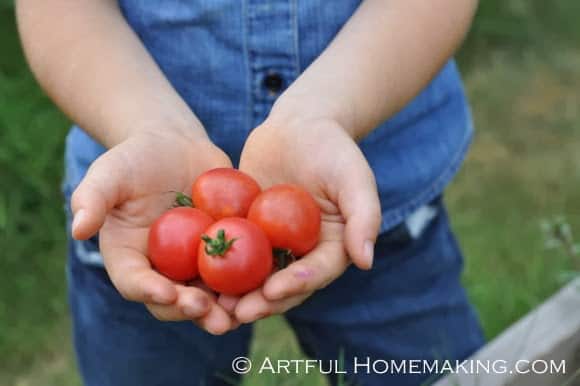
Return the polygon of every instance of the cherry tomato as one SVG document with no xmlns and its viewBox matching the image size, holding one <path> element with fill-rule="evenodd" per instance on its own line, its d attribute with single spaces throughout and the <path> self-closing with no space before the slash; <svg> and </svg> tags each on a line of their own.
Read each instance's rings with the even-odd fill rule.
<svg viewBox="0 0 580 386">
<path fill-rule="evenodd" d="M 210 226 L 206 231 L 199 246 L 198 259 L 199 273 L 204 283 L 213 290 L 226 295 L 239 296 L 260 287 L 273 270 L 273 258 L 271 246 L 265 234 L 258 226 L 243 218 L 232 217 L 220 220 Z"/>
<path fill-rule="evenodd" d="M 194 206 L 204 211 L 217 220 L 227 217 L 245 217 L 252 202 L 261 190 L 259 185 L 253 178 L 238 170 L 230 168 L 217 168 L 208 171 L 199 176 L 195 181 L 192 187 L 192 197 Z"/>
<path fill-rule="evenodd" d="M 168 278 L 178 281 L 187 281 L 195 278 L 198 274 L 197 260 L 198 248 L 203 233 L 214 221 L 209 215 L 198 209 L 186 207 L 178 207 L 169 210 L 159 217 L 150 227 L 148 242 L 148 254 L 153 267 Z"/>
<path fill-rule="evenodd" d="M 248 219 L 259 226 L 266 234 L 274 248 L 288 250 L 296 257 L 303 256 L 314 248 L 319 242 L 321 222 L 321 210 L 309 192 L 295 185 L 281 184 L 272 187 L 262 192 L 254 201 L 249 210 Z"/>
</svg>

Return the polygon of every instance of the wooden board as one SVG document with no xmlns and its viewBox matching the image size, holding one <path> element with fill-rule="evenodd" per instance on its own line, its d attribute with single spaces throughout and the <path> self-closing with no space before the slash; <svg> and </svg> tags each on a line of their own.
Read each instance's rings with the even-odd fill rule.
<svg viewBox="0 0 580 386">
<path fill-rule="evenodd" d="M 565 286 L 560 291 L 506 330 L 470 358 L 484 364 L 495 363 L 502 373 L 488 374 L 484 370 L 476 374 L 451 374 L 435 383 L 436 386 L 570 386 L 580 385 L 580 373 L 573 382 L 569 380 L 580 368 L 580 277 Z M 526 365 L 536 360 L 547 361 L 552 360 L 554 364 L 543 362 L 536 362 L 537 370 L 544 371 L 548 365 L 554 370 L 561 369 L 561 360 L 565 361 L 565 375 L 558 371 L 554 374 L 543 374 L 533 373 Z M 504 363 L 506 369 L 514 369 L 517 364 L 520 369 L 530 372 L 526 374 L 512 370 L 503 370 Z"/>
</svg>

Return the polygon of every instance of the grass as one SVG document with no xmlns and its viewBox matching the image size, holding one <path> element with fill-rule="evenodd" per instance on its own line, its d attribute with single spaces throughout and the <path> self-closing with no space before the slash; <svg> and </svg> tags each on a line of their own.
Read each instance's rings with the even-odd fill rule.
<svg viewBox="0 0 580 386">
<path fill-rule="evenodd" d="M 564 255 L 546 251 L 539 224 L 542 220 L 557 214 L 566 214 L 573 227 L 579 230 L 580 194 L 578 175 L 580 136 L 578 98 L 580 53 L 558 52 L 546 59 L 532 52 L 518 61 L 500 54 L 482 69 L 476 69 L 469 74 L 467 86 L 474 105 L 475 119 L 479 127 L 475 145 L 462 172 L 450 190 L 448 200 L 453 212 L 453 220 L 468 256 L 465 283 L 481 314 L 487 334 L 491 338 L 561 285 L 556 278 L 561 270 L 572 268 Z"/>
<path fill-rule="evenodd" d="M 471 298 L 478 308 L 488 338 L 492 338 L 556 290 L 561 284 L 558 279 L 560 271 L 572 268 L 564 255 L 545 249 L 539 222 L 564 213 L 574 229 L 580 229 L 580 106 L 580 52 L 572 43 L 580 34 L 573 19 L 579 6 L 574 0 L 541 1 L 485 0 L 460 58 L 478 129 L 472 150 L 463 169 L 448 191 L 447 198 L 456 230 L 467 257 L 464 280 Z M 0 6 L 0 164 L 0 321 L 0 385 L 74 386 L 79 384 L 70 349 L 64 280 L 65 239 L 59 183 L 61 179 L 63 140 L 69 123 L 39 90 L 26 67 L 17 40 L 10 1 L 2 0 Z M 265 357 L 289 359 L 303 357 L 293 336 L 280 317 L 258 323 L 251 356 L 259 361 Z M 294 376 L 249 376 L 243 384 L 294 385 L 325 385 L 324 379 L 316 373 L 300 379 Z"/>
<path fill-rule="evenodd" d="M 59 192 L 62 164 L 63 138 L 67 125 L 66 120 L 41 93 L 27 70 L 19 48 L 10 8 L 2 5 L 0 9 L 0 43 L 3 53 L 0 59 L 0 163 L 0 259 L 2 267 L 0 286 L 0 355 L 3 359 L 0 368 L 0 385 L 11 385 L 18 376 L 28 371 L 30 364 L 39 358 L 50 360 L 55 342 L 61 352 L 69 334 L 63 326 L 66 306 L 64 273 L 65 237 L 63 230 L 62 200 Z"/>
</svg>

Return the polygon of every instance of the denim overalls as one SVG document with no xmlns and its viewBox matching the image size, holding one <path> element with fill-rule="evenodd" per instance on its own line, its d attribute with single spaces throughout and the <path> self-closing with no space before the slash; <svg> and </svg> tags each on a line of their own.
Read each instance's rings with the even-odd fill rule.
<svg viewBox="0 0 580 386">
<path fill-rule="evenodd" d="M 316 358 L 336 359 L 343 354 L 347 379 L 362 385 L 418 385 L 431 374 L 354 374 L 351 360 L 354 356 L 381 359 L 461 359 L 482 345 L 482 332 L 459 281 L 463 259 L 450 229 L 440 194 L 461 165 L 474 129 L 455 61 L 449 61 L 422 92 L 404 108 L 361 141 L 360 146 L 375 174 L 381 201 L 383 218 L 374 268 L 367 273 L 351 268 L 340 278 L 286 315 L 306 353 Z M 237 163 L 247 134 L 265 119 L 274 101 L 324 49 L 360 4 L 358 0 L 119 0 L 125 17 L 178 93 L 201 120 L 212 140 Z M 114 289 L 102 267 L 96 239 L 82 242 L 71 241 L 68 269 L 69 289 L 77 353 L 83 377 L 87 386 L 211 385 L 226 384 L 215 373 L 231 375 L 231 360 L 247 352 L 252 327 L 247 325 L 222 337 L 212 337 L 188 323 L 161 323 L 150 317 L 142 305 L 124 301 Z M 65 194 L 67 200 L 86 172 L 88 166 L 106 150 L 75 125 L 67 136 Z"/>
</svg>

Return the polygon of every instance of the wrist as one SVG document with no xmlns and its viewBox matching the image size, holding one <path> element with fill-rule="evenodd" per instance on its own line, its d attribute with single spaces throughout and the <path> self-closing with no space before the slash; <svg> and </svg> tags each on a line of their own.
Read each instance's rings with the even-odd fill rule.
<svg viewBox="0 0 580 386">
<path fill-rule="evenodd" d="M 114 148 L 126 154 L 128 160 L 135 159 L 143 163 L 144 169 L 162 169 L 181 170 L 187 175 L 196 175 L 203 171 L 218 167 L 231 167 L 231 162 L 225 153 L 214 144 L 206 135 L 196 135 L 171 127 L 166 130 L 139 130 L 134 132 Z"/>
<path fill-rule="evenodd" d="M 189 141 L 208 140 L 208 137 L 201 123 L 195 116 L 191 117 L 176 117 L 174 116 L 170 118 L 144 119 L 138 121 L 134 120 L 130 121 L 121 121 L 114 125 L 110 125 L 108 129 L 96 133 L 95 138 L 107 148 L 113 147 L 133 137 L 146 135 L 147 136 L 175 136 Z M 88 130 L 92 134 L 97 130 Z"/>
<path fill-rule="evenodd" d="M 288 109 L 286 108 L 273 110 L 272 112 L 262 124 L 254 130 L 250 137 L 257 136 L 265 143 L 269 143 L 274 148 L 284 149 L 309 148 L 314 142 L 318 144 L 328 142 L 329 138 L 345 138 L 354 143 L 356 140 L 337 119 L 329 115 L 319 114 L 309 114 L 306 110 L 302 110 L 296 106 L 296 108 Z"/>
<path fill-rule="evenodd" d="M 360 138 L 359 131 L 355 122 L 353 110 L 336 99 L 314 94 L 296 92 L 290 89 L 276 100 L 266 121 L 276 125 L 290 126 L 297 128 L 303 127 L 307 131 L 308 122 L 325 122 L 332 123 L 332 126 L 339 127 L 351 137 L 356 140 Z"/>
<path fill-rule="evenodd" d="M 155 120 L 142 123 L 129 129 L 126 134 L 127 137 L 140 134 L 171 135 L 183 138 L 190 141 L 207 140 L 208 138 L 207 134 L 201 123 L 195 118 L 195 117 L 192 119 L 177 119 Z"/>
</svg>

